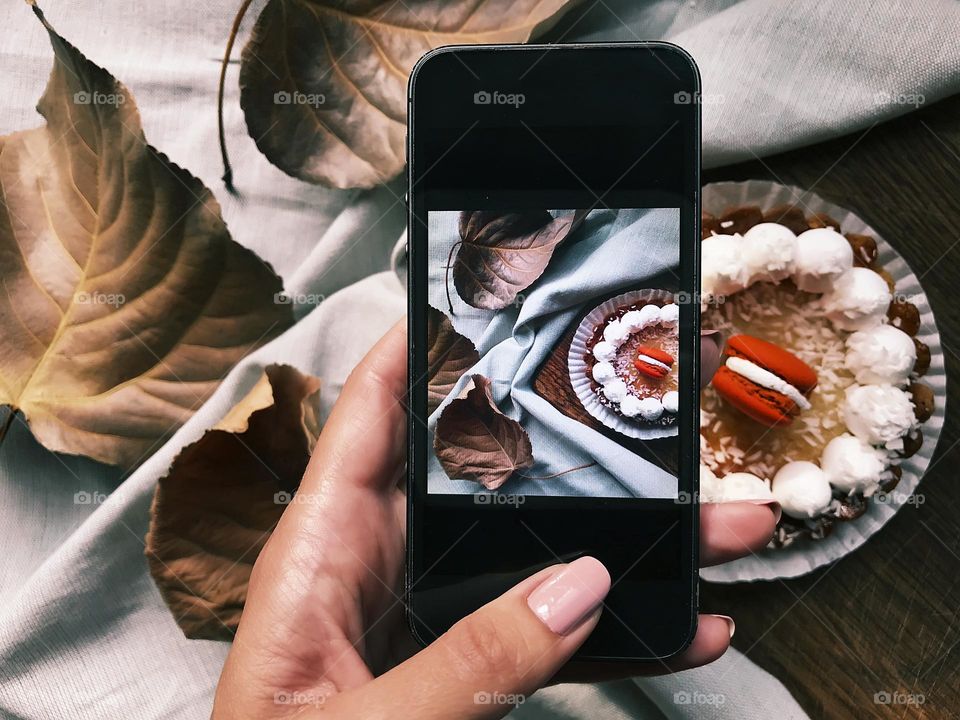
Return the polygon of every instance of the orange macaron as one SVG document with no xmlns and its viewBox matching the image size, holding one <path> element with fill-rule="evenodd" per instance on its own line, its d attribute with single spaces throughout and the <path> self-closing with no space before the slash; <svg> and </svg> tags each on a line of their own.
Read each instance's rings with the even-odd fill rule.
<svg viewBox="0 0 960 720">
<path fill-rule="evenodd" d="M 642 345 L 636 348 L 637 355 L 633 365 L 643 374 L 656 379 L 665 377 L 671 370 L 674 363 L 674 358 L 668 353 L 658 348 Z"/>
<path fill-rule="evenodd" d="M 818 383 L 816 373 L 810 366 L 788 351 L 774 344 L 752 336 L 743 334 L 733 336 L 728 340 L 724 353 L 724 363 L 712 378 L 712 384 L 718 393 L 733 406 L 756 421 L 771 427 L 789 425 L 802 409 L 798 403 L 803 403 Z M 730 358 L 737 358 L 732 364 L 725 361 Z M 731 365 L 743 371 L 731 369 Z"/>
</svg>

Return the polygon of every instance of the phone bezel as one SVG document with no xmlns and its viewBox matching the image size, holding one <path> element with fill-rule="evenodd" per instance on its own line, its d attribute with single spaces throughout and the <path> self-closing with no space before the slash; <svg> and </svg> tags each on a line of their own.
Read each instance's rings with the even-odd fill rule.
<svg viewBox="0 0 960 720">
<path fill-rule="evenodd" d="M 422 70 L 431 60 L 443 55 L 453 54 L 475 70 L 485 54 L 520 53 L 542 53 L 544 58 L 553 53 L 587 52 L 598 49 L 679 55 L 690 68 L 690 84 L 677 84 L 679 89 L 698 97 L 700 86 L 696 66 L 685 51 L 670 43 L 647 42 L 643 43 L 585 43 L 565 45 L 543 45 L 449 46 L 432 51 L 422 58 L 411 73 L 408 89 L 408 290 L 410 389 L 407 408 L 410 415 L 407 521 L 408 526 L 407 577 L 405 589 L 409 623 L 415 638 L 424 645 L 449 625 L 449 617 L 431 621 L 432 609 L 416 588 L 431 572 L 423 566 L 420 549 L 427 529 L 424 518 L 432 508 L 448 508 L 447 512 L 459 512 L 472 505 L 480 523 L 497 513 L 512 512 L 509 508 L 477 508 L 471 496 L 427 495 L 423 459 L 429 451 L 426 432 L 417 428 L 417 414 L 425 415 L 425 390 L 417 379 L 424 369 L 422 340 L 425 336 L 426 294 L 424 286 L 426 266 L 420 259 L 421 242 L 425 243 L 425 228 L 417 228 L 424 212 L 423 192 L 417 186 L 422 174 L 418 163 L 417 84 Z M 683 620 L 672 622 L 674 641 L 662 643 L 651 653 L 609 654 L 594 651 L 578 654 L 579 660 L 630 661 L 666 659 L 686 649 L 695 634 L 698 603 L 698 476 L 686 462 L 689 475 L 681 485 L 681 493 L 687 493 L 688 503 L 678 505 L 686 516 L 686 530 L 679 539 L 680 568 L 685 589 Z M 696 241 L 683 255 L 682 271 L 694 290 L 698 289 L 700 218 L 700 112 L 697 103 L 690 103 L 696 140 L 684 172 L 684 187 L 689 217 L 681 219 L 681 244 Z M 532 509 L 549 512 L 575 507 L 584 512 L 628 510 L 633 513 L 644 513 L 644 503 L 644 499 L 550 497 L 533 497 Z M 699 314 L 697 310 L 692 345 L 696 358 L 699 353 Z M 698 409 L 698 391 L 689 390 L 688 407 Z M 697 367 L 691 367 L 693 389 L 697 387 Z M 687 432 L 697 435 L 697 426 L 691 422 Z"/>
</svg>

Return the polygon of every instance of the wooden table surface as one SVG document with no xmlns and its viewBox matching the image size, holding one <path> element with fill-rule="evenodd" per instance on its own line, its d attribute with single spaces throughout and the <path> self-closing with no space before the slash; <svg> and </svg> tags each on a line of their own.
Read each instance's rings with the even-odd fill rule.
<svg viewBox="0 0 960 720">
<path fill-rule="evenodd" d="M 960 424 L 955 411 L 960 407 L 960 386 L 954 373 L 960 365 L 960 137 L 960 95 L 894 120 L 832 141 L 771 157 L 705 173 L 705 182 L 762 178 L 805 188 L 860 215 L 903 255 L 920 279 L 932 305 L 942 339 L 948 376 L 948 414 L 933 461 L 918 489 L 924 503 L 905 507 L 863 547 L 832 565 L 799 579 L 730 586 L 702 584 L 702 605 L 707 611 L 732 614 L 738 623 L 733 645 L 782 681 L 812 718 L 960 718 L 960 476 Z"/>
</svg>

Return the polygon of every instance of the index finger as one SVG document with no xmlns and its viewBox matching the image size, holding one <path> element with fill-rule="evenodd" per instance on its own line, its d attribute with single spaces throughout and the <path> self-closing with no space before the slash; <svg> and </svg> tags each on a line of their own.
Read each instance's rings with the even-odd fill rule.
<svg viewBox="0 0 960 720">
<path fill-rule="evenodd" d="M 407 388 L 407 345 L 406 318 L 403 318 L 384 335 L 349 375 L 319 438 L 301 484 L 301 491 L 315 492 L 329 483 L 379 490 L 395 487 L 405 466 L 407 421 L 404 400 Z"/>
</svg>

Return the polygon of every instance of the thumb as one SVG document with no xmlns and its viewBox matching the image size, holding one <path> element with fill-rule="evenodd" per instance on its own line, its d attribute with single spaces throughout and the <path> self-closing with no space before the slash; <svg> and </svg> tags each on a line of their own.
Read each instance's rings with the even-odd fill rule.
<svg viewBox="0 0 960 720">
<path fill-rule="evenodd" d="M 594 629 L 612 581 L 605 567 L 593 557 L 583 557 L 569 564 L 550 567 L 529 578 L 459 622 L 423 651 L 384 675 L 363 686 L 334 697 L 327 710 L 343 711 L 344 717 L 448 719 L 501 718 L 554 676 Z"/>
</svg>

